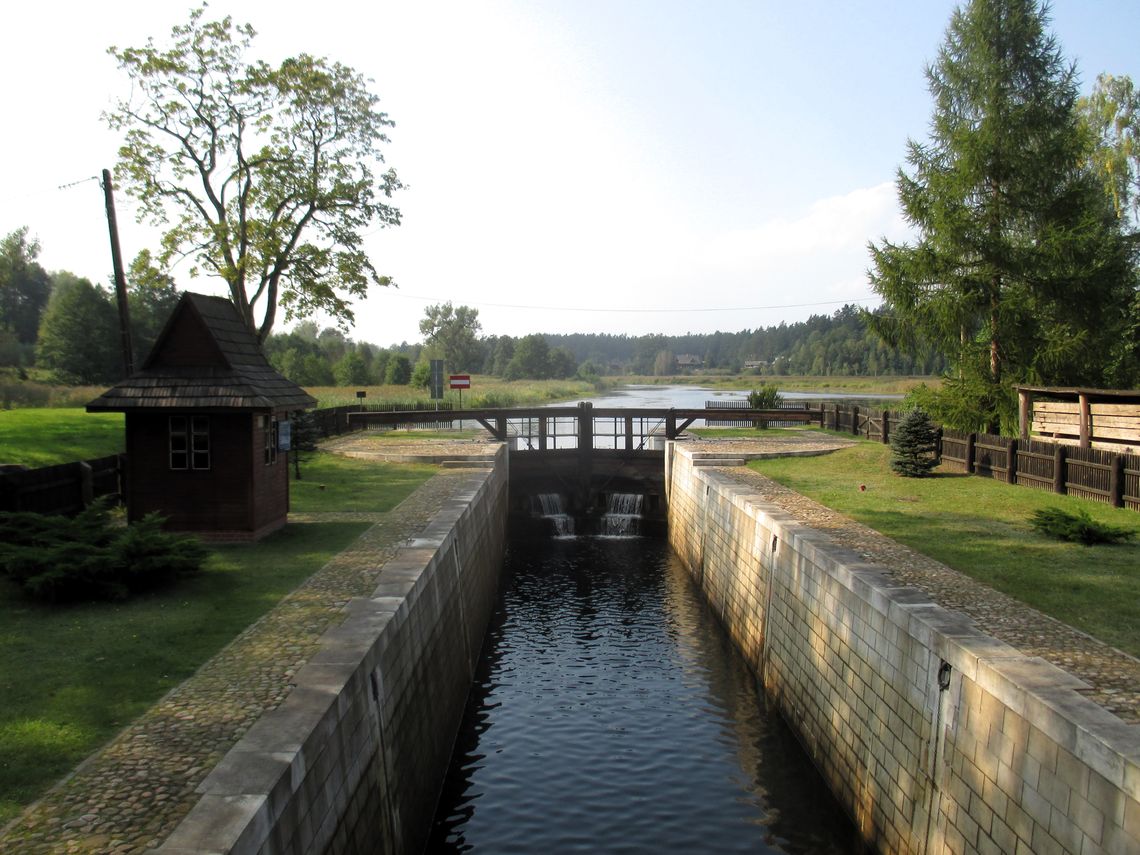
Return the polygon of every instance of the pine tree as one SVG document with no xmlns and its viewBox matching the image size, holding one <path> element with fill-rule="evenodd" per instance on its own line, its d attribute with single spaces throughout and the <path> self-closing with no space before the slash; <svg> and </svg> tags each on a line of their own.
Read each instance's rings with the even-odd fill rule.
<svg viewBox="0 0 1140 855">
<path fill-rule="evenodd" d="M 938 430 L 926 412 L 920 408 L 913 408 L 904 413 L 892 431 L 890 439 L 891 456 L 890 465 L 893 471 L 906 477 L 925 477 L 939 463 L 938 452 Z"/>
<path fill-rule="evenodd" d="M 1108 200 L 1088 165 L 1076 110 L 1075 67 L 1066 64 L 1048 26 L 1047 10 L 1035 0 L 973 0 L 953 15 L 937 60 L 926 72 L 935 104 L 929 142 L 908 141 L 909 173 L 900 169 L 897 184 L 901 208 L 920 236 L 915 244 L 872 243 L 872 285 L 888 304 L 887 314 L 867 317 L 872 327 L 892 344 L 925 342 L 946 353 L 952 363 L 937 416 L 952 427 L 995 431 L 1015 418 L 1014 384 L 1101 385 L 1105 374 L 1104 354 L 1120 330 L 1131 294 L 1129 249 Z"/>
</svg>

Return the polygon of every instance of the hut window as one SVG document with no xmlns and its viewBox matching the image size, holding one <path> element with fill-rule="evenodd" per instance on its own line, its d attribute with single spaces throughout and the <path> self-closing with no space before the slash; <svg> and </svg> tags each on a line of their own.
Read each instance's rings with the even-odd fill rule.
<svg viewBox="0 0 1140 855">
<path fill-rule="evenodd" d="M 209 418 L 205 416 L 174 416 L 169 418 L 169 438 L 170 468 L 178 470 L 194 469 L 199 470 L 210 470 L 210 447 Z"/>
<path fill-rule="evenodd" d="M 279 440 L 278 439 L 278 420 L 269 416 L 261 416 L 263 431 L 264 463 L 267 465 L 275 464 L 277 460 Z"/>
</svg>

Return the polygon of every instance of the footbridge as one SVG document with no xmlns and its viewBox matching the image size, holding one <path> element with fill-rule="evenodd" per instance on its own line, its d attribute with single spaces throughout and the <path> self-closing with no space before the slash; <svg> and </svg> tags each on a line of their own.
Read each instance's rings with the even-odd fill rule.
<svg viewBox="0 0 1140 855">
<path fill-rule="evenodd" d="M 363 411 L 347 414 L 351 425 L 362 429 L 409 426 L 478 424 L 509 446 L 511 510 L 526 514 L 537 495 L 558 493 L 568 512 L 579 518 L 598 514 L 613 493 L 637 492 L 645 496 L 645 514 L 665 519 L 665 444 L 699 421 L 709 425 L 749 425 L 757 427 L 820 423 L 823 410 L 730 408 L 607 408 L 583 402 L 573 406 L 560 406 L 450 410 Z"/>
</svg>

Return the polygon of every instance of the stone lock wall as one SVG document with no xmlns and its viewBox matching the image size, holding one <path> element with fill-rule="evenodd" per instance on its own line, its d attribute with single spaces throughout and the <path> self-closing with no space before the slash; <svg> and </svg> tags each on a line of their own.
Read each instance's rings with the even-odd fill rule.
<svg viewBox="0 0 1140 855">
<path fill-rule="evenodd" d="M 302 855 L 417 852 L 423 848 L 459 726 L 485 629 L 495 600 L 505 545 L 507 510 L 507 460 L 505 446 L 495 456 L 493 468 L 476 470 L 421 534 L 384 567 L 374 595 L 349 602 L 345 622 L 323 635 L 321 649 L 295 676 L 295 687 L 278 708 L 262 716 L 201 784 L 198 803 L 158 851 L 162 855 L 229 853 Z"/>
<path fill-rule="evenodd" d="M 726 627 L 868 843 L 883 853 L 991 852 L 996 853 L 1140 853 L 1140 734 L 1080 694 L 1083 682 L 1037 657 L 1029 657 L 985 634 L 964 617 L 939 607 L 919 590 L 899 586 L 882 570 L 760 500 L 725 475 L 695 465 L 692 456 L 675 443 L 668 451 L 670 540 Z"/>
</svg>

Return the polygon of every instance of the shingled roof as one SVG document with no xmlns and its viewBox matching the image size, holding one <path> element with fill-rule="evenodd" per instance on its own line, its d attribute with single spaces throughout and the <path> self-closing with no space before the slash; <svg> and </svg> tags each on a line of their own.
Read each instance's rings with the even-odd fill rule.
<svg viewBox="0 0 1140 855">
<path fill-rule="evenodd" d="M 268 362 L 255 335 L 250 331 L 229 299 L 185 292 L 172 314 L 141 369 L 87 405 L 89 412 L 171 408 L 218 409 L 307 409 L 317 404 L 302 388 L 278 373 Z"/>
</svg>

